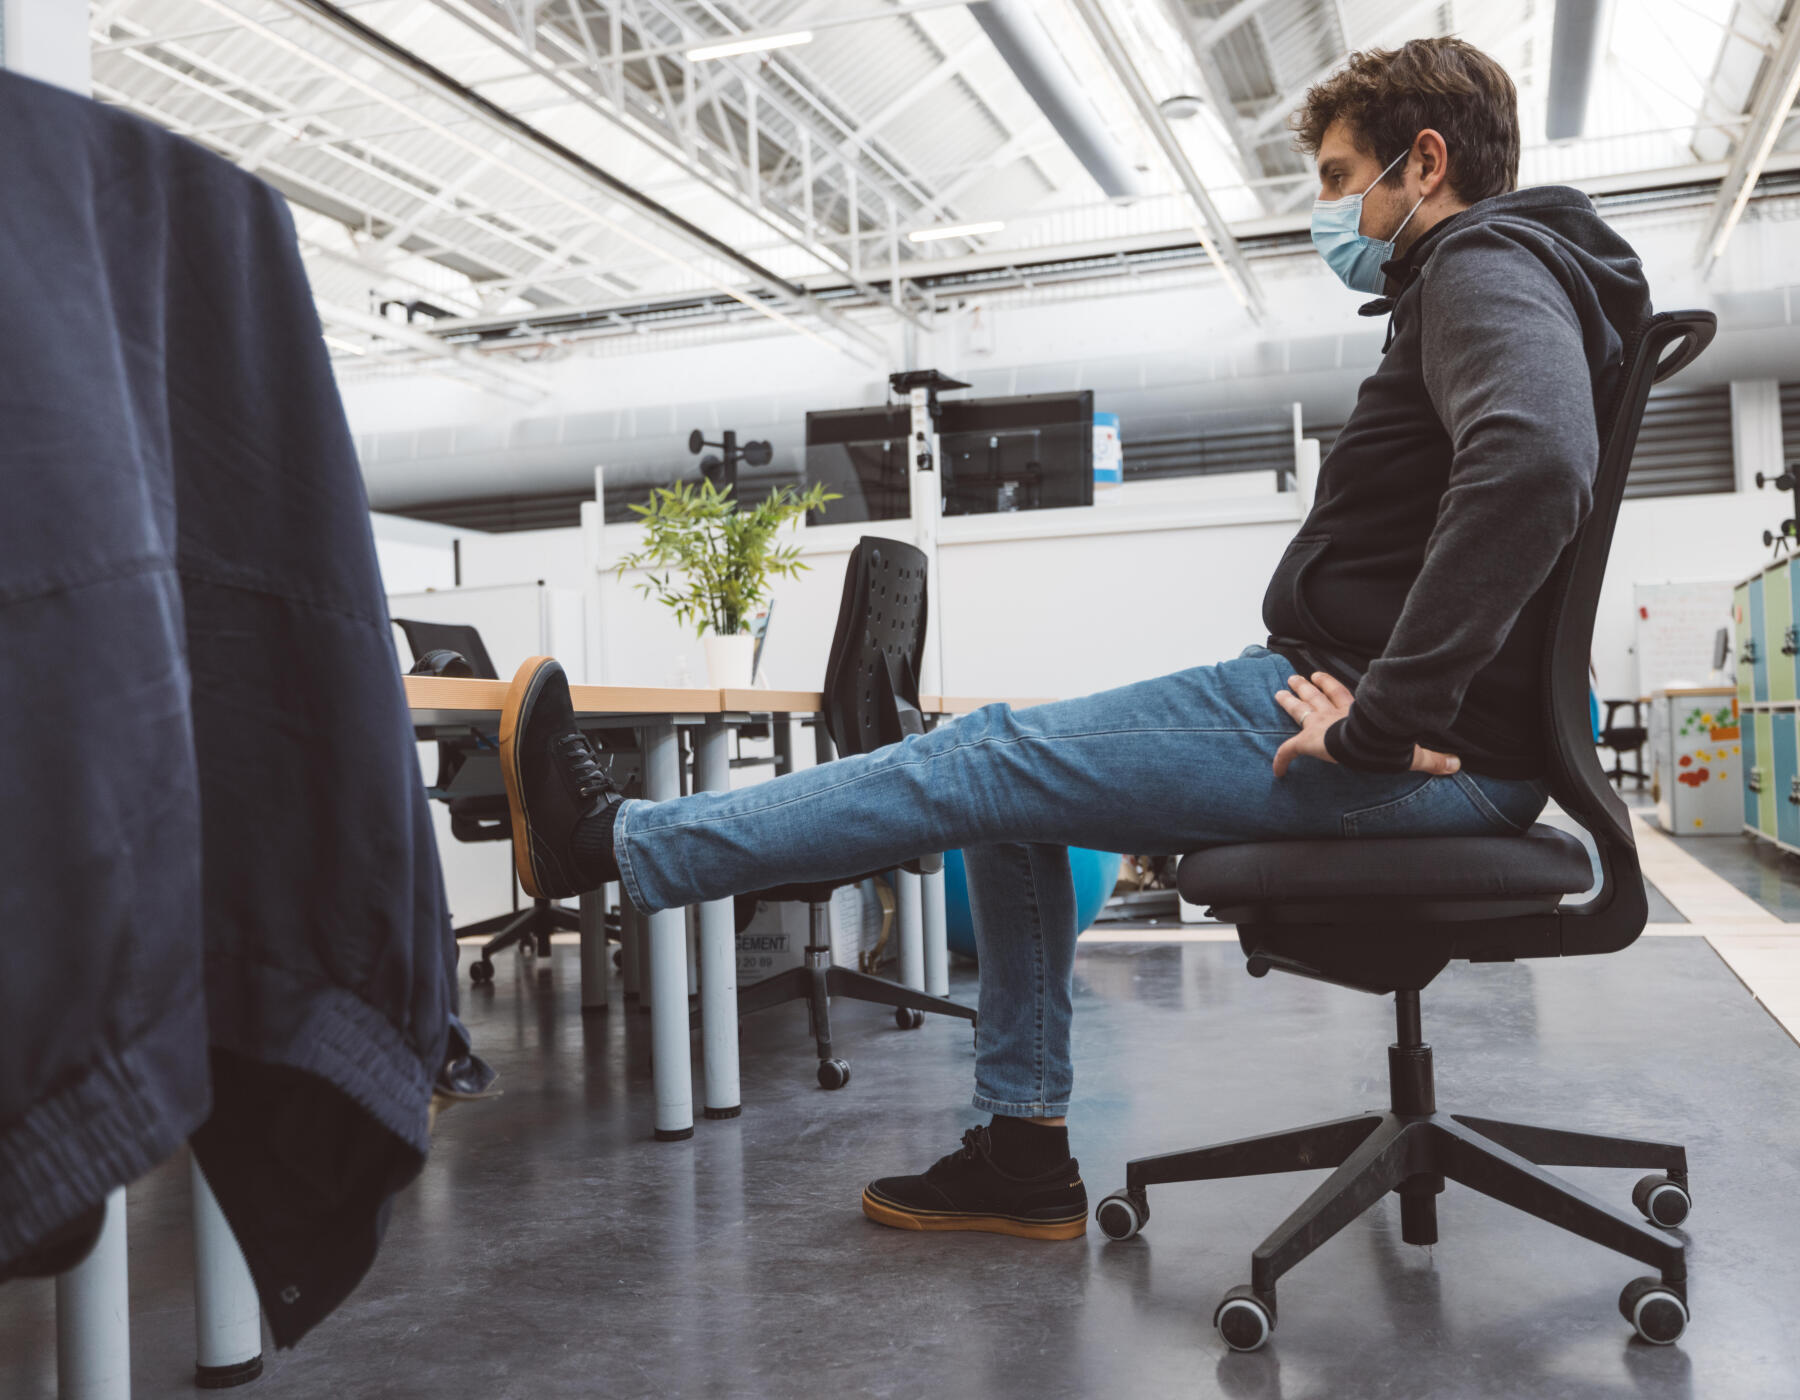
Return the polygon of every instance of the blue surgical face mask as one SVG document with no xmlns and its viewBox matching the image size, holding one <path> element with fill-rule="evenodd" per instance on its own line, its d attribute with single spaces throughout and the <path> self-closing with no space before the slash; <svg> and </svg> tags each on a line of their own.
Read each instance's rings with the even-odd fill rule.
<svg viewBox="0 0 1800 1400">
<path fill-rule="evenodd" d="M 1361 233 L 1360 228 L 1365 191 L 1333 201 L 1315 200 L 1311 221 L 1311 239 L 1328 265 L 1349 288 L 1377 296 L 1385 290 L 1385 279 L 1380 270 L 1382 264 L 1394 257 L 1394 242 L 1422 202 L 1422 196 L 1388 240 L 1377 240 Z M 1368 188 L 1373 189 L 1409 153 L 1410 147 L 1388 165 Z"/>
</svg>

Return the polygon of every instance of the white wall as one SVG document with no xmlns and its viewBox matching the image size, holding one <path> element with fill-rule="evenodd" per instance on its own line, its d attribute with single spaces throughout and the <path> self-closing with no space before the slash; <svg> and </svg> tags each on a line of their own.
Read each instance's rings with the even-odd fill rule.
<svg viewBox="0 0 1800 1400">
<path fill-rule="evenodd" d="M 411 593 L 455 586 L 455 541 L 470 533 L 454 528 L 379 512 L 371 512 L 371 522 L 384 594 Z"/>
</svg>

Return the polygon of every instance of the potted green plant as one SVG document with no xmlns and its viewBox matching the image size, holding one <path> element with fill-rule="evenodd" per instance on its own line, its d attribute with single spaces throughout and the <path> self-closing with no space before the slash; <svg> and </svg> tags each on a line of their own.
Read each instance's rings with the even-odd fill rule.
<svg viewBox="0 0 1800 1400">
<path fill-rule="evenodd" d="M 634 568 L 647 571 L 638 591 L 661 600 L 683 625 L 692 625 L 705 641 L 710 684 L 722 688 L 747 688 L 751 684 L 755 644 L 748 630 L 750 615 L 769 598 L 772 579 L 795 576 L 810 567 L 800 560 L 800 545 L 778 543 L 781 532 L 795 519 L 841 498 L 818 484 L 804 492 L 780 486 L 755 505 L 746 508 L 733 499 L 731 487 L 720 489 L 705 479 L 697 485 L 686 481 L 654 490 L 650 504 L 629 507 L 647 527 L 641 548 L 618 561 L 618 574 Z"/>
</svg>

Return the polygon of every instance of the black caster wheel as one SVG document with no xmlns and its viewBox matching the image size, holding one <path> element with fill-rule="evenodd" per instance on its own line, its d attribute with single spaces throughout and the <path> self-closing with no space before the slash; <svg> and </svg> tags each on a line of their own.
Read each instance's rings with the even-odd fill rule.
<svg viewBox="0 0 1800 1400">
<path fill-rule="evenodd" d="M 477 984 L 491 983 L 494 977 L 495 970 L 492 962 L 484 956 L 473 963 L 470 969 L 471 982 Z"/>
<path fill-rule="evenodd" d="M 1150 1214 L 1145 1193 L 1119 1190 L 1103 1198 L 1095 1208 L 1095 1220 L 1101 1231 L 1109 1240 L 1120 1242 L 1131 1239 L 1141 1231 L 1147 1223 Z"/>
<path fill-rule="evenodd" d="M 1685 1186 L 1664 1174 L 1653 1174 L 1640 1179 L 1633 1188 L 1632 1197 L 1634 1203 L 1650 1222 L 1666 1230 L 1680 1225 L 1691 1212 L 1691 1199 Z"/>
<path fill-rule="evenodd" d="M 1634 1280 L 1625 1286 L 1619 1298 L 1619 1311 L 1645 1342 L 1656 1345 L 1669 1345 L 1681 1338 L 1689 1319 L 1687 1304 L 1678 1291 L 1654 1276 L 1646 1276 Z"/>
<path fill-rule="evenodd" d="M 1266 1344 L 1274 1330 L 1275 1320 L 1272 1308 L 1256 1295 L 1249 1285 L 1240 1285 L 1227 1292 L 1215 1312 L 1214 1323 L 1225 1343 L 1234 1351 L 1246 1352 L 1258 1350 Z"/>
<path fill-rule="evenodd" d="M 896 1009 L 894 1018 L 898 1027 L 903 1030 L 916 1029 L 922 1026 L 924 1019 L 923 1012 L 913 1008 L 901 1007 Z"/>
<path fill-rule="evenodd" d="M 820 1061 L 817 1076 L 821 1089 L 834 1090 L 844 1087 L 851 1079 L 851 1068 L 848 1061 L 838 1058 Z"/>
</svg>

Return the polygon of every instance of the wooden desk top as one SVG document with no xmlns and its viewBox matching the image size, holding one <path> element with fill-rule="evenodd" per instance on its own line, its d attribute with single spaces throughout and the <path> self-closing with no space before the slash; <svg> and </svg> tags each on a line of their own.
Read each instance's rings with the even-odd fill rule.
<svg viewBox="0 0 1800 1400">
<path fill-rule="evenodd" d="M 635 687 L 571 685 L 571 698 L 577 713 L 633 715 L 654 714 L 715 714 L 721 712 L 720 691 L 708 688 Z M 498 713 L 503 705 L 510 681 L 410 675 L 403 677 L 409 706 L 413 710 Z"/>
<path fill-rule="evenodd" d="M 819 691 L 571 685 L 571 697 L 577 714 L 647 715 L 652 714 L 705 715 L 725 713 L 817 713 L 823 699 Z M 510 681 L 409 675 L 403 677 L 410 709 L 446 714 L 498 713 L 503 704 Z M 921 708 L 932 714 L 962 714 L 1001 700 L 992 697 L 921 696 Z M 1039 698 L 1011 698 L 1004 701 L 1020 708 L 1046 702 Z"/>
</svg>

